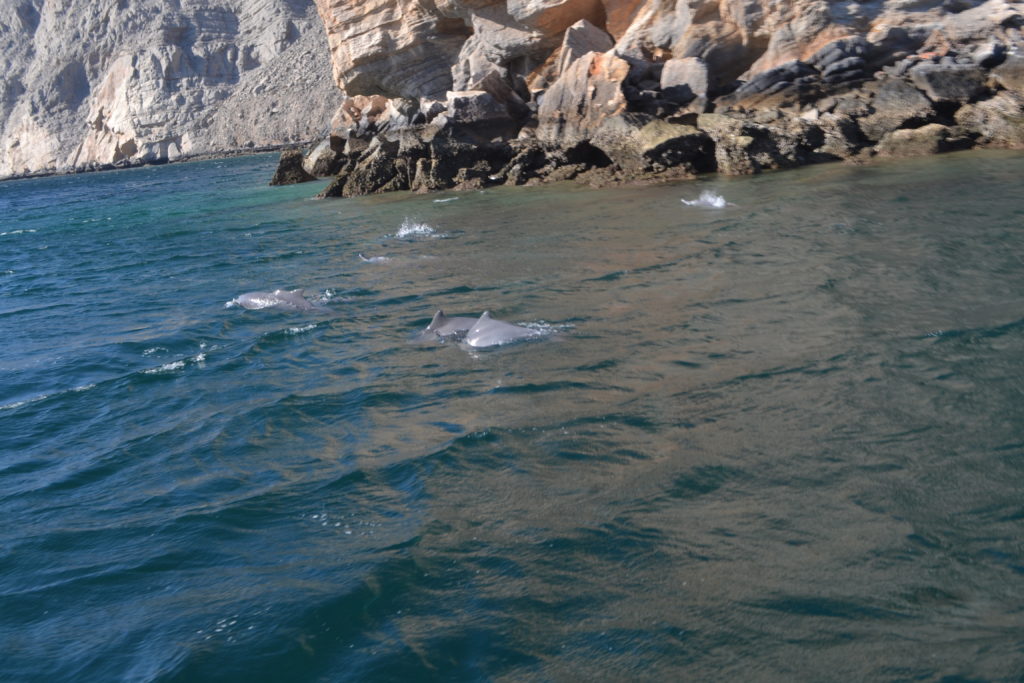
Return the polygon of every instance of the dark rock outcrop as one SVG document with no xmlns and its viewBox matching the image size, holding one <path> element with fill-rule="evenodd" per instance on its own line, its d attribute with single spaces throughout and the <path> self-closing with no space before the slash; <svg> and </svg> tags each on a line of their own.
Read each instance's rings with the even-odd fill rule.
<svg viewBox="0 0 1024 683">
<path fill-rule="evenodd" d="M 277 169 L 269 185 L 290 185 L 315 180 L 316 177 L 307 172 L 302 166 L 305 158 L 301 150 L 295 149 L 288 149 L 281 152 Z"/>
</svg>

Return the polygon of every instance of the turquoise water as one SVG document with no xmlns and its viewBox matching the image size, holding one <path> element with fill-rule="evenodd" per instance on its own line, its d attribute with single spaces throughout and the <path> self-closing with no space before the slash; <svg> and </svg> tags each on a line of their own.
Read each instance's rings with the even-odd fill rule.
<svg viewBox="0 0 1024 683">
<path fill-rule="evenodd" d="M 268 188 L 275 160 L 266 156 L 0 183 L 0 679 L 17 681 L 674 680 L 1021 680 L 1024 663 L 1024 155 L 989 151 L 866 167 L 830 165 L 747 178 L 597 190 L 567 186 L 316 201 L 319 184 Z M 411 339 L 439 307 L 456 316 L 493 315 L 543 331 L 542 339 L 483 350 Z M 310 312 L 254 311 L 225 305 L 241 292 L 300 287 L 321 307 Z M 704 190 L 731 202 L 720 209 L 686 205 Z"/>
</svg>

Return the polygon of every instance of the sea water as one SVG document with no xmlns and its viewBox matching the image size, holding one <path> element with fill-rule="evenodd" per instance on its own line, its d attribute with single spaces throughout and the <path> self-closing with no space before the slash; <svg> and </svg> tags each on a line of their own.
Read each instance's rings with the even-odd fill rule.
<svg viewBox="0 0 1024 683">
<path fill-rule="evenodd" d="M 1024 155 L 987 151 L 868 166 L 828 165 L 745 178 L 595 189 L 570 185 L 335 200 L 313 200 L 322 183 L 271 189 L 272 156 L 0 183 L 0 679 L 18 681 L 678 680 L 1020 680 L 1024 667 Z M 443 340 L 413 341 L 439 307 L 456 316 L 492 316 L 544 332 L 538 338 L 481 351 Z M 302 288 L 316 309 L 299 312 L 224 306 L 241 293 Z"/>
</svg>

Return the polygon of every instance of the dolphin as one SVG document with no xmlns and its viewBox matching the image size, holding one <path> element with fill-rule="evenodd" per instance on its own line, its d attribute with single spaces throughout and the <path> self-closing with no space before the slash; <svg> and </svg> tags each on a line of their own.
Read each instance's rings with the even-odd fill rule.
<svg viewBox="0 0 1024 683">
<path fill-rule="evenodd" d="M 472 347 L 480 348 L 503 344 L 518 340 L 541 336 L 542 332 L 525 327 L 492 318 L 489 311 L 485 311 L 467 332 L 464 340 L 466 344 Z"/>
<path fill-rule="evenodd" d="M 240 306 L 246 309 L 255 310 L 270 308 L 293 311 L 305 311 L 319 308 L 305 298 L 303 289 L 297 289 L 289 291 L 278 289 L 271 292 L 254 291 L 242 294 L 238 296 L 229 303 Z"/>
<path fill-rule="evenodd" d="M 435 313 L 431 322 L 416 338 L 421 341 L 436 338 L 444 340 L 450 338 L 461 339 L 478 320 L 468 317 L 449 317 L 440 309 Z"/>
</svg>

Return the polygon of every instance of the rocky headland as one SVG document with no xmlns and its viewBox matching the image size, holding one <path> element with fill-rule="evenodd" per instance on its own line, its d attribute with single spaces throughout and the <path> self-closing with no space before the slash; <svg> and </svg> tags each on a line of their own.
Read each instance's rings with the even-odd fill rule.
<svg viewBox="0 0 1024 683">
<path fill-rule="evenodd" d="M 323 196 L 352 196 L 396 190 L 423 191 L 573 179 L 596 183 L 646 178 L 681 178 L 704 172 L 738 175 L 825 161 L 925 154 L 981 146 L 1024 147 L 1024 4 L 1007 0 L 882 0 L 872 3 L 799 0 L 789 3 L 741 0 L 316 0 L 327 34 L 334 79 L 345 98 L 331 120 L 330 134 L 309 150 L 283 154 L 275 184 L 334 176 Z"/>
<path fill-rule="evenodd" d="M 301 143 L 323 137 L 343 97 L 335 85 L 324 27 L 311 0 L 5 0 L 0 9 L 0 178 L 153 163 Z"/>
</svg>

